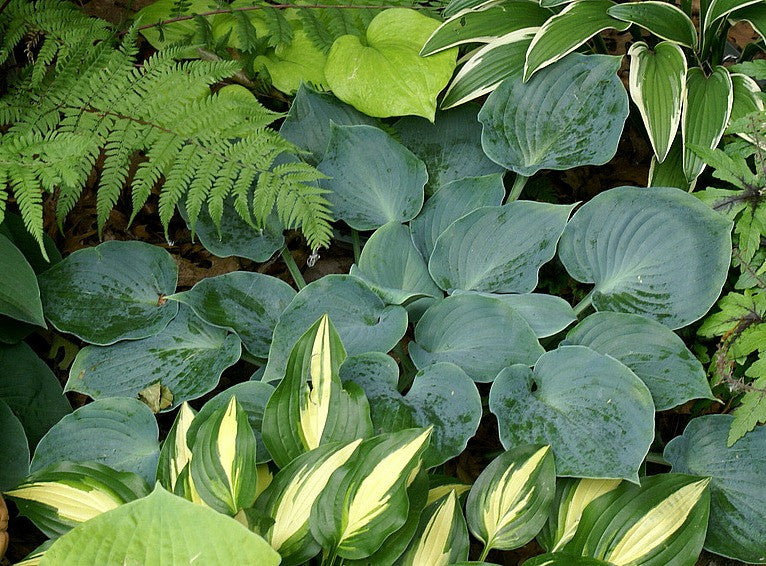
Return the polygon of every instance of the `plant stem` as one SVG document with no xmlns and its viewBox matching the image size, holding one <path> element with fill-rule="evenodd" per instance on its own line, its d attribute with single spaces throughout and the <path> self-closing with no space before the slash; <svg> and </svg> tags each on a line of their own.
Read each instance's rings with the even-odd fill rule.
<svg viewBox="0 0 766 566">
<path fill-rule="evenodd" d="M 646 457 L 646 461 L 651 463 L 658 464 L 669 467 L 673 466 L 669 461 L 664 458 L 660 453 L 654 452 L 649 452 Z"/>
<path fill-rule="evenodd" d="M 392 350 L 399 359 L 402 369 L 402 373 L 397 384 L 397 388 L 400 392 L 403 391 L 411 385 L 418 370 L 404 350 L 403 344 L 400 340 Z"/>
<path fill-rule="evenodd" d="M 484 547 L 482 552 L 478 559 L 479 562 L 483 562 L 486 558 L 491 548 L 488 542 Z"/>
<path fill-rule="evenodd" d="M 512 187 L 506 202 L 510 202 L 514 201 L 518 199 L 523 189 L 526 184 L 529 177 L 522 175 L 517 173 Z"/>
<path fill-rule="evenodd" d="M 359 264 L 360 257 L 361 251 L 361 247 L 359 233 L 356 229 L 352 229 L 352 241 L 353 251 L 355 263 Z"/>
<path fill-rule="evenodd" d="M 298 290 L 303 289 L 306 285 L 305 279 L 303 278 L 302 274 L 295 261 L 288 249 L 285 245 L 281 251 L 281 255 Z"/>
<path fill-rule="evenodd" d="M 579 318 L 580 314 L 589 307 L 591 306 L 592 297 L 594 290 L 591 290 L 573 309 L 575 316 Z"/>
<path fill-rule="evenodd" d="M 604 40 L 602 36 L 599 34 L 595 36 L 594 41 L 597 53 L 604 54 L 608 54 L 608 49 Z"/>
</svg>

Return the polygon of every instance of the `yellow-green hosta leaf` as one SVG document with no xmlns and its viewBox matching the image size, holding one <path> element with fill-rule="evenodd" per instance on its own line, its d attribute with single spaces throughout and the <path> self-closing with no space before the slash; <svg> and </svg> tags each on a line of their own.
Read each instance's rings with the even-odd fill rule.
<svg viewBox="0 0 766 566">
<path fill-rule="evenodd" d="M 310 84 L 322 89 L 327 89 L 324 73 L 326 58 L 325 54 L 315 46 L 303 30 L 296 30 L 289 45 L 281 44 L 276 47 L 273 53 L 256 57 L 255 62 L 256 71 L 261 67 L 266 69 L 273 85 L 281 91 L 291 95 L 295 94 L 302 82 Z"/>
<path fill-rule="evenodd" d="M 250 507 L 254 502 L 257 490 L 256 457 L 256 441 L 246 413 L 233 396 L 227 405 L 216 410 L 201 424 L 194 437 L 188 439 L 192 453 L 189 469 L 191 479 L 194 487 L 205 504 L 220 512 L 235 515 L 239 510 Z"/>
<path fill-rule="evenodd" d="M 451 492 L 455 492 L 458 497 L 460 497 L 471 490 L 471 484 L 449 482 L 444 484 L 434 486 L 430 488 L 428 492 L 427 502 L 428 506 L 445 496 Z"/>
<path fill-rule="evenodd" d="M 606 11 L 612 17 L 638 25 L 648 30 L 654 35 L 677 44 L 692 48 L 697 45 L 697 35 L 693 21 L 680 9 L 671 3 L 649 0 L 614 5 Z"/>
<path fill-rule="evenodd" d="M 21 514 L 29 518 L 42 531 L 49 537 L 54 537 L 62 534 L 79 524 L 130 501 L 143 497 L 149 493 L 149 486 L 137 475 L 130 472 L 119 472 L 101 464 L 93 463 L 80 464 L 68 462 L 63 462 L 49 467 L 28 477 L 22 484 L 5 493 L 17 506 Z"/>
<path fill-rule="evenodd" d="M 405 566 L 441 566 L 467 560 L 469 548 L 469 539 L 465 520 L 456 492 L 453 490 L 430 505 L 423 511 L 418 528 L 412 541 L 398 564 Z"/>
<path fill-rule="evenodd" d="M 163 487 L 169 491 L 174 492 L 177 479 L 183 469 L 191 461 L 192 453 L 187 444 L 187 433 L 195 416 L 195 411 L 184 401 L 179 410 L 173 424 L 160 450 L 157 472 L 157 479 Z"/>
<path fill-rule="evenodd" d="M 710 503 L 709 478 L 676 474 L 663 474 L 644 478 L 641 486 L 624 482 L 615 489 L 596 499 L 585 508 L 574 536 L 562 549 L 563 553 L 591 557 L 607 561 L 618 566 L 663 566 L 670 564 L 681 566 L 693 566 L 701 552 L 706 533 Z"/>
<path fill-rule="evenodd" d="M 407 519 L 409 504 L 405 488 L 414 478 L 421 466 L 421 457 L 428 444 L 432 429 L 416 428 L 377 436 L 363 442 L 350 460 L 335 472 L 312 509 L 310 525 L 313 536 L 326 551 L 336 551 L 339 556 L 350 559 L 361 559 L 367 557 L 380 548 L 385 539 L 401 527 Z"/>
<path fill-rule="evenodd" d="M 466 514 L 470 531 L 485 545 L 484 557 L 489 549 L 509 550 L 523 546 L 538 533 L 546 521 L 549 508 L 555 493 L 555 469 L 553 455 L 549 446 L 531 445 L 521 445 L 500 455 L 478 477 L 469 494 L 466 504 Z"/>
<path fill-rule="evenodd" d="M 622 480 L 608 479 L 590 479 L 562 478 L 557 481 L 555 498 L 546 524 L 536 538 L 543 548 L 551 552 L 557 551 L 573 537 L 575 533 L 585 507 L 596 498 L 614 489 L 620 484 Z"/>
</svg>

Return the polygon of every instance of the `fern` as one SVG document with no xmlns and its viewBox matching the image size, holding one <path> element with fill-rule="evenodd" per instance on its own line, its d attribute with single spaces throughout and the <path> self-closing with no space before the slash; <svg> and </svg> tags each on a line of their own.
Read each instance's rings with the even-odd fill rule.
<svg viewBox="0 0 766 566">
<path fill-rule="evenodd" d="M 0 124 L 7 132 L 0 137 L 0 222 L 9 190 L 18 204 L 27 229 L 42 244 L 42 193 L 58 191 L 56 215 L 60 223 L 76 203 L 99 156 L 104 157 L 96 199 L 99 234 L 129 178 L 130 164 L 137 153 L 146 155 L 130 183 L 133 210 L 131 220 L 147 200 L 155 186 L 160 182 L 159 215 L 165 230 L 178 205 L 185 198 L 192 230 L 204 204 L 215 222 L 220 223 L 225 198 L 233 196 L 237 212 L 254 225 L 261 225 L 275 206 L 286 227 L 301 228 L 312 249 L 330 244 L 329 204 L 314 182 L 322 175 L 304 163 L 274 166 L 278 157 L 294 155 L 299 151 L 267 126 L 281 115 L 262 107 L 254 97 L 210 93 L 210 87 L 240 70 L 236 61 L 177 61 L 181 47 L 162 49 L 139 66 L 136 58 L 135 28 L 118 45 L 102 24 L 84 24 L 90 20 L 69 6 L 63 10 L 60 3 L 41 0 L 30 9 L 23 0 L 11 2 L 9 13 L 0 14 L 0 29 L 12 30 L 18 44 L 27 32 L 44 34 L 45 71 L 39 71 L 39 62 L 30 64 L 0 101 Z M 51 14 L 65 14 L 77 33 L 69 33 Z M 6 40 L 2 49 L 13 50 L 13 45 Z M 46 47 L 53 40 L 57 49 Z"/>
</svg>

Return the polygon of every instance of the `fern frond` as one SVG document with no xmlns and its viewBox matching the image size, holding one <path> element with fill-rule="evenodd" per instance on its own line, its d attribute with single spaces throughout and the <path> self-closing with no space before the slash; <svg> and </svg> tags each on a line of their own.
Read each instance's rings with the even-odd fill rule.
<svg viewBox="0 0 766 566">
<path fill-rule="evenodd" d="M 283 11 L 273 8 L 264 8 L 261 12 L 262 17 L 268 28 L 268 33 L 267 46 L 276 48 L 281 45 L 288 45 L 292 42 L 293 36 L 293 29 L 285 16 Z"/>
<path fill-rule="evenodd" d="M 220 162 L 214 154 L 208 154 L 203 156 L 197 166 L 195 177 L 190 185 L 186 199 L 185 205 L 189 220 L 189 226 L 194 238 L 196 223 L 203 205 L 206 201 L 221 165 Z"/>
</svg>

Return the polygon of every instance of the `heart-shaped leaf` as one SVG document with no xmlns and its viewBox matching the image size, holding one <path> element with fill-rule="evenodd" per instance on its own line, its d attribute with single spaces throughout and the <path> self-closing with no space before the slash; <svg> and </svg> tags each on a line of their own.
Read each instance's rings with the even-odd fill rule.
<svg viewBox="0 0 766 566">
<path fill-rule="evenodd" d="M 430 444 L 423 456 L 423 464 L 426 469 L 437 466 L 458 455 L 465 449 L 468 441 L 476 433 L 482 413 L 480 396 L 473 381 L 458 367 L 449 363 L 435 363 L 418 372 L 407 394 L 402 396 L 397 389 L 399 373 L 396 363 L 384 353 L 367 353 L 348 358 L 341 367 L 340 376 L 343 381 L 351 381 L 363 388 L 370 403 L 371 416 L 376 433 L 391 432 L 413 427 L 430 425 L 434 427 Z"/>
<path fill-rule="evenodd" d="M 662 187 L 643 188 L 619 187 L 601 193 L 582 206 L 575 214 L 564 231 L 559 244 L 559 257 L 570 275 L 580 282 L 596 283 L 592 293 L 592 304 L 598 310 L 643 314 L 675 329 L 687 325 L 704 315 L 717 299 L 728 273 L 731 251 L 731 222 L 694 197 L 679 189 Z"/>
<path fill-rule="evenodd" d="M 553 257 L 558 242 L 573 206 L 523 201 L 513 201 L 503 206 L 480 208 L 452 223 L 437 239 L 429 263 L 429 270 L 433 279 L 443 290 L 450 291 L 455 289 L 484 291 L 498 293 L 530 293 L 537 285 L 539 268 Z M 494 234 L 493 238 L 488 238 L 487 234 Z"/>
<path fill-rule="evenodd" d="M 485 294 L 503 302 L 518 312 L 528 323 L 538 338 L 548 337 L 561 331 L 577 320 L 572 308 L 566 301 L 559 297 L 545 294 L 533 293 L 525 293 L 521 294 Z"/>
<path fill-rule="evenodd" d="M 297 293 L 286 283 L 274 277 L 255 272 L 231 272 L 226 274 L 201 280 L 190 290 L 168 297 L 191 307 L 197 315 L 210 324 L 233 331 L 242 339 L 242 343 L 252 356 L 263 359 L 267 357 L 272 335 L 280 315 Z"/>
<path fill-rule="evenodd" d="M 654 437 L 654 407 L 649 390 L 633 372 L 617 360 L 581 346 L 564 346 L 542 355 L 533 370 L 518 364 L 503 370 L 496 378 L 489 395 L 489 407 L 498 420 L 501 441 L 506 448 L 522 443 L 550 444 L 556 457 L 557 475 L 596 478 L 622 478 L 637 483 L 639 468 Z"/>
<path fill-rule="evenodd" d="M 692 20 L 678 7 L 670 3 L 648 0 L 649 1 L 631 2 L 615 5 L 606 10 L 609 16 L 638 25 L 648 30 L 654 35 L 671 42 L 691 48 L 697 47 L 697 34 Z"/>
<path fill-rule="evenodd" d="M 614 357 L 632 370 L 647 386 L 651 392 L 656 410 L 665 410 L 679 405 L 691 399 L 714 399 L 701 363 L 688 349 L 682 340 L 666 326 L 642 316 L 622 313 L 598 312 L 589 316 L 569 332 L 563 344 L 576 344 L 586 346 L 600 353 Z"/>
<path fill-rule="evenodd" d="M 2 429 L 3 441 L 0 445 L 0 460 L 3 464 L 0 468 L 0 490 L 5 491 L 15 486 L 29 473 L 30 457 L 30 451 L 25 432 L 22 424 L 6 403 L 0 398 L 0 431 Z"/>
<path fill-rule="evenodd" d="M 239 338 L 223 329 L 209 325 L 197 317 L 188 306 L 182 305 L 178 314 L 159 334 L 140 340 L 124 341 L 108 346 L 88 346 L 79 351 L 71 367 L 65 391 L 76 391 L 90 396 L 95 399 L 110 397 L 136 397 L 142 390 L 156 383 L 167 388 L 172 396 L 172 404 L 161 409 L 171 410 L 185 401 L 199 397 L 213 389 L 217 384 L 223 371 L 239 360 L 241 351 Z"/>
<path fill-rule="evenodd" d="M 422 369 L 435 362 L 451 362 L 463 369 L 475 382 L 491 382 L 502 369 L 514 364 L 533 365 L 544 352 L 533 331 L 522 316 L 506 304 L 492 297 L 474 294 L 461 294 L 448 297 L 429 308 L 418 322 L 415 331 L 415 341 L 408 344 L 410 356 L 418 368 Z"/>
<path fill-rule="evenodd" d="M 158 435 L 158 426 L 153 413 L 144 403 L 135 399 L 125 398 L 109 398 L 92 402 L 65 416 L 40 440 L 31 463 L 31 471 L 35 472 L 55 463 L 64 461 L 77 462 L 98 462 L 119 471 L 130 471 L 136 473 L 150 483 L 154 482 L 159 452 Z"/>
<path fill-rule="evenodd" d="M 740 439 L 731 447 L 727 447 L 727 439 L 734 416 L 729 415 L 706 415 L 692 420 L 682 435 L 671 440 L 665 448 L 664 455 L 673 465 L 672 471 L 710 477 L 711 507 L 705 548 L 717 554 L 749 563 L 766 563 L 766 492 L 763 488 L 763 479 L 766 475 L 766 427 L 760 426 Z"/>
<path fill-rule="evenodd" d="M 404 222 L 414 218 L 422 208 L 424 197 L 424 187 L 428 177 L 424 163 L 410 151 L 382 130 L 371 126 L 337 126 L 332 124 L 329 144 L 323 160 L 317 167 L 330 178 L 321 182 L 322 186 L 332 191 L 327 197 L 333 203 L 335 216 L 357 230 L 373 230 L 391 221 Z"/>
<path fill-rule="evenodd" d="M 0 313 L 16 320 L 22 321 L 39 326 L 45 327 L 43 311 L 37 279 L 34 271 L 22 253 L 6 236 L 0 233 L 0 255 L 3 259 L 3 268 L 0 272 Z"/>
<path fill-rule="evenodd" d="M 542 168 L 562 170 L 588 164 L 599 165 L 606 163 L 615 155 L 624 124 L 628 114 L 628 96 L 617 74 L 621 58 L 603 55 L 586 56 L 578 54 L 571 54 L 524 83 L 519 75 L 510 76 L 491 94 L 479 114 L 479 120 L 483 123 L 482 143 L 484 150 L 492 160 L 524 176 L 531 176 Z M 574 4 L 592 4 L 591 0 Z"/>
<path fill-rule="evenodd" d="M 349 355 L 374 351 L 389 352 L 406 332 L 408 318 L 406 309 L 397 305 L 387 306 L 368 285 L 356 277 L 345 275 L 328 275 L 308 285 L 299 292 L 281 316 L 275 329 L 263 381 L 280 380 L 284 375 L 288 357 L 295 343 L 317 319 L 326 313 L 330 317 Z"/>
<path fill-rule="evenodd" d="M 441 23 L 411 9 L 393 8 L 380 13 L 370 22 L 364 39 L 351 35 L 342 36 L 335 41 L 328 55 L 325 70 L 326 81 L 337 97 L 370 116 L 383 117 L 407 115 L 418 115 L 433 121 L 436 108 L 436 97 L 449 81 L 455 66 L 457 49 L 450 49 L 426 58 L 420 57 L 419 53 L 428 38 Z"/>
<path fill-rule="evenodd" d="M 55 328 L 63 332 L 68 332 L 91 344 L 108 345 L 121 340 L 145 338 L 159 333 L 177 315 L 178 303 L 163 300 L 165 296 L 175 292 L 178 274 L 178 269 L 170 254 L 161 248 L 137 241 L 107 241 L 95 247 L 78 250 L 42 274 L 39 279 L 45 314 Z"/>
<path fill-rule="evenodd" d="M 274 87 L 287 94 L 295 94 L 304 81 L 322 88 L 327 88 L 324 73 L 324 67 L 326 63 L 326 56 L 321 50 L 317 48 L 304 30 L 298 29 L 293 32 L 292 41 L 288 44 L 283 43 L 276 46 L 274 51 L 255 59 L 256 70 L 262 67 L 266 69 Z"/>
</svg>

